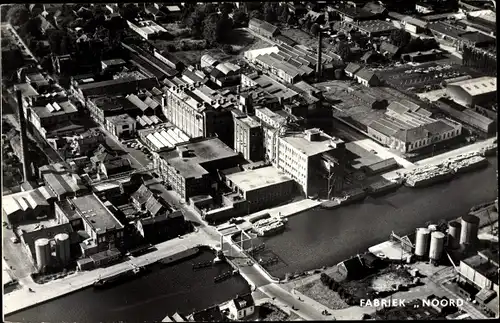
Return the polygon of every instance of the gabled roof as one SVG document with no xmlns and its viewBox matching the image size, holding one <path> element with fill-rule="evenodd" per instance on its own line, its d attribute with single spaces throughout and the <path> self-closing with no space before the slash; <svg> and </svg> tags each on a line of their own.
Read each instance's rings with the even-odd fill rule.
<svg viewBox="0 0 500 323">
<path fill-rule="evenodd" d="M 358 277 L 365 273 L 365 268 L 362 263 L 358 256 L 356 256 L 351 258 L 344 261 L 343 260 L 343 264 L 346 268 L 348 277 Z"/>
<path fill-rule="evenodd" d="M 223 319 L 221 311 L 218 305 L 211 307 L 201 311 L 193 313 L 192 316 L 194 321 L 197 322 L 219 322 L 223 321 Z"/>
<path fill-rule="evenodd" d="M 349 63 L 345 69 L 345 72 L 351 73 L 353 74 L 357 72 L 362 68 L 359 64 L 353 63 Z"/>
<path fill-rule="evenodd" d="M 399 47 L 396 46 L 392 44 L 385 41 L 381 43 L 380 48 L 380 52 L 385 53 L 383 52 L 388 52 L 391 54 L 395 54 L 400 50 Z"/>
<path fill-rule="evenodd" d="M 145 204 L 153 195 L 153 194 L 149 188 L 143 184 L 142 184 L 137 191 L 132 194 L 131 197 L 131 198 L 135 200 L 140 204 Z"/>
<path fill-rule="evenodd" d="M 374 72 L 367 69 L 368 68 L 364 68 L 360 70 L 355 74 L 355 75 L 360 78 L 364 80 L 370 81 L 371 80 L 376 76 Z"/>
</svg>

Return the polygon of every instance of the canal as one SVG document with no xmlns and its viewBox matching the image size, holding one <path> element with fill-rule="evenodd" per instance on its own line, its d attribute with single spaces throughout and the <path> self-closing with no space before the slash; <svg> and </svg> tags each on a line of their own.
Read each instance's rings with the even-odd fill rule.
<svg viewBox="0 0 500 323">
<path fill-rule="evenodd" d="M 270 256 L 278 257 L 279 261 L 267 267 L 269 273 L 278 278 L 284 278 L 287 273 L 295 273 L 333 265 L 359 252 L 364 252 L 371 246 L 387 240 L 392 230 L 398 234 L 407 234 L 428 221 L 450 220 L 467 213 L 472 206 L 493 200 L 498 197 L 496 172 L 497 164 L 497 157 L 489 159 L 490 164 L 487 168 L 464 174 L 447 183 L 443 183 L 425 188 L 411 188 L 403 187 L 393 193 L 377 198 L 369 197 L 361 203 L 345 206 L 334 210 L 314 209 L 289 218 L 286 231 L 278 235 L 260 239 L 259 243 L 265 243 L 265 251 L 257 257 L 264 259 Z"/>
<path fill-rule="evenodd" d="M 97 291 L 91 287 L 8 316 L 5 320 L 15 322 L 116 322 L 120 321 L 135 322 L 159 322 L 166 316 L 178 312 L 186 315 L 229 300 L 235 297 L 250 292 L 250 288 L 244 279 L 238 275 L 219 283 L 214 283 L 213 278 L 232 269 L 228 263 L 215 265 L 211 267 L 193 271 L 191 264 L 214 260 L 214 253 L 208 250 L 203 250 L 198 256 L 171 267 L 163 268 L 154 268 L 151 274 L 125 283 L 110 289 Z"/>
</svg>

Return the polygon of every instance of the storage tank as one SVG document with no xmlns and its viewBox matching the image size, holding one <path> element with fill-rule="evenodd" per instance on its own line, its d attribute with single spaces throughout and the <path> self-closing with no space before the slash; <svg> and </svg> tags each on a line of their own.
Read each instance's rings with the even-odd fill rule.
<svg viewBox="0 0 500 323">
<path fill-rule="evenodd" d="M 37 240 L 36 239 L 35 244 L 36 262 L 39 270 L 43 268 L 51 265 L 51 249 L 50 242 L 47 238 L 41 238 Z"/>
<path fill-rule="evenodd" d="M 60 233 L 55 236 L 56 250 L 56 256 L 60 263 L 64 266 L 68 264 L 70 259 L 70 242 L 69 235 L 65 233 Z"/>
<path fill-rule="evenodd" d="M 429 259 L 434 260 L 439 260 L 441 257 L 443 252 L 445 236 L 442 232 L 436 231 L 431 234 L 431 238 L 429 254 Z"/>
<path fill-rule="evenodd" d="M 430 235 L 430 231 L 426 228 L 417 228 L 416 233 L 415 254 L 415 255 L 419 257 L 423 257 L 427 254 L 429 246 Z"/>
<path fill-rule="evenodd" d="M 448 243 L 448 248 L 452 249 L 456 249 L 459 248 L 460 244 L 461 225 L 459 222 L 453 221 L 449 223 L 448 228 L 448 238 L 447 245 Z"/>
<path fill-rule="evenodd" d="M 460 244 L 465 245 L 471 245 L 475 243 L 477 239 L 478 234 L 479 218 L 476 216 L 470 214 L 462 216 L 461 221 L 461 227 Z"/>
</svg>

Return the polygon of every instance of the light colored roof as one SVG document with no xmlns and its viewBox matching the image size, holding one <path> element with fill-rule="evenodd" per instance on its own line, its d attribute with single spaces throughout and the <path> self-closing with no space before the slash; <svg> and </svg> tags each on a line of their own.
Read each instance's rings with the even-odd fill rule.
<svg viewBox="0 0 500 323">
<path fill-rule="evenodd" d="M 5 215 L 9 215 L 14 213 L 18 211 L 22 211 L 33 210 L 40 206 L 49 206 L 47 198 L 39 188 L 36 189 L 2 196 L 2 209 Z"/>
<path fill-rule="evenodd" d="M 474 11 L 468 12 L 468 15 L 474 17 L 481 18 L 487 21 L 492 23 L 496 23 L 496 14 L 494 11 L 490 10 L 477 10 L 479 11 Z"/>
<path fill-rule="evenodd" d="M 99 198 L 92 194 L 89 194 L 69 200 L 76 208 L 83 218 L 92 229 L 98 233 L 103 233 L 107 229 L 122 229 L 123 225 L 119 222 L 109 210 L 102 202 Z"/>
<path fill-rule="evenodd" d="M 333 138 L 323 132 L 320 132 L 320 140 L 316 141 L 311 141 L 307 140 L 305 132 L 303 133 L 289 134 L 283 137 L 279 138 L 279 140 L 287 143 L 307 156 L 312 156 L 316 155 L 330 151 L 334 149 L 329 144 Z"/>
<path fill-rule="evenodd" d="M 290 181 L 293 181 L 286 174 L 271 166 L 231 174 L 226 176 L 226 177 L 238 187 L 245 192 L 262 188 Z"/>
<path fill-rule="evenodd" d="M 144 111 L 151 107 L 150 106 L 142 101 L 141 99 L 134 94 L 129 94 L 126 98 L 132 103 L 136 106 L 143 111 Z"/>
<path fill-rule="evenodd" d="M 31 110 L 42 119 L 42 118 L 46 118 L 57 115 L 69 114 L 78 112 L 77 108 L 69 101 L 63 102 L 56 102 L 50 103 L 44 106 L 37 106 L 31 107 Z"/>
<path fill-rule="evenodd" d="M 495 77 L 491 77 L 485 76 L 486 77 L 481 77 L 473 79 L 466 80 L 454 83 L 448 84 L 448 86 L 459 87 L 468 93 L 469 95 L 474 96 L 495 92 L 497 91 L 497 80 Z"/>
<path fill-rule="evenodd" d="M 127 114 L 121 114 L 119 115 L 107 117 L 106 118 L 108 121 L 115 125 L 120 125 L 135 124 L 135 120 Z"/>
</svg>

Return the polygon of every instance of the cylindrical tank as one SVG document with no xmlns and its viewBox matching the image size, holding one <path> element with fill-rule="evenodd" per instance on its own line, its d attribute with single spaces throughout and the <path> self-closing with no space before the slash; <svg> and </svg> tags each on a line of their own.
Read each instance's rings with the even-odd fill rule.
<svg viewBox="0 0 500 323">
<path fill-rule="evenodd" d="M 459 222 L 453 221 L 449 223 L 448 228 L 448 248 L 452 249 L 456 249 L 459 248 L 460 243 L 461 225 Z"/>
<path fill-rule="evenodd" d="M 45 267 L 50 266 L 51 262 L 51 252 L 50 241 L 45 238 L 41 238 L 35 241 L 35 242 L 36 264 L 37 262 L 38 269 L 42 269 Z"/>
<path fill-rule="evenodd" d="M 441 257 L 443 252 L 445 236 L 442 232 L 436 231 L 431 234 L 431 238 L 429 254 L 429 258 L 432 260 L 439 260 Z"/>
<path fill-rule="evenodd" d="M 477 239 L 478 234 L 479 218 L 476 216 L 470 214 L 462 216 L 461 221 L 461 227 L 460 244 L 467 245 L 471 245 L 475 243 Z"/>
<path fill-rule="evenodd" d="M 416 231 L 415 256 L 422 257 L 426 255 L 429 247 L 430 231 L 426 228 L 418 228 Z"/>
<path fill-rule="evenodd" d="M 64 266 L 68 264 L 70 259 L 70 242 L 69 235 L 65 233 L 60 233 L 55 236 L 56 250 L 56 256 L 61 264 Z"/>
</svg>

